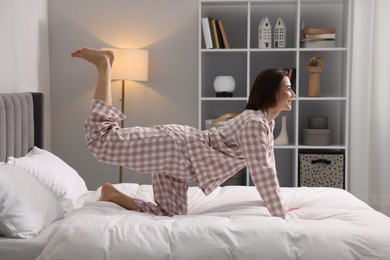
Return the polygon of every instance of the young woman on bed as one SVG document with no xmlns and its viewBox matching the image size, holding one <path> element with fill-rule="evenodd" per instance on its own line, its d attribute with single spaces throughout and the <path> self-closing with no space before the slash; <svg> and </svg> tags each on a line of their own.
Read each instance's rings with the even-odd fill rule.
<svg viewBox="0 0 390 260">
<path fill-rule="evenodd" d="M 103 162 L 123 166 L 139 172 L 152 173 L 152 182 L 155 201 L 157 205 L 127 196 L 108 183 L 103 185 L 100 200 L 113 202 L 127 209 L 168 216 L 187 214 L 187 191 L 189 182 L 196 181 L 206 195 L 210 193 L 222 183 L 238 171 L 246 166 L 261 197 L 272 216 L 285 218 L 287 209 L 282 200 L 274 159 L 273 145 L 274 141 L 272 132 L 274 127 L 274 120 L 282 110 L 291 110 L 291 99 L 296 96 L 291 87 L 290 80 L 282 69 L 269 69 L 262 72 L 258 75 L 252 87 L 249 99 L 245 110 L 218 129 L 214 128 L 208 131 L 201 131 L 192 127 L 176 125 L 163 125 L 147 127 L 141 127 L 119 128 L 117 121 L 126 118 L 119 110 L 112 106 L 111 91 L 111 66 L 114 60 L 113 54 L 111 51 L 83 48 L 72 53 L 72 57 L 78 57 L 88 61 L 95 65 L 98 71 L 97 85 L 93 97 L 90 114 L 85 124 L 85 130 L 87 146 L 96 159 Z"/>
</svg>

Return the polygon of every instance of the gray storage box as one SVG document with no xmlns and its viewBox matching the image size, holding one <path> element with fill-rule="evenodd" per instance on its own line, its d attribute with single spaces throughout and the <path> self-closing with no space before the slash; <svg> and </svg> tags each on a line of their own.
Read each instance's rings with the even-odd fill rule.
<svg viewBox="0 0 390 260">
<path fill-rule="evenodd" d="M 331 143 L 331 129 L 303 129 L 303 144 L 306 145 L 330 145 Z"/>
<path fill-rule="evenodd" d="M 332 187 L 345 189 L 345 185 L 344 162 L 344 154 L 340 152 L 334 152 L 329 154 L 325 153 L 299 153 L 299 173 L 298 184 L 301 188 L 303 186 L 312 187 Z"/>
<path fill-rule="evenodd" d="M 326 116 L 311 116 L 313 117 L 309 117 L 308 121 L 309 127 L 309 129 L 327 129 L 328 127 L 328 117 Z"/>
</svg>

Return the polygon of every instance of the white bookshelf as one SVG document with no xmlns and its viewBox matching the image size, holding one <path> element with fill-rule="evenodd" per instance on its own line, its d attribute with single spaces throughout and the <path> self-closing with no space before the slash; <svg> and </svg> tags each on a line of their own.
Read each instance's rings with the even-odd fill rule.
<svg viewBox="0 0 390 260">
<path fill-rule="evenodd" d="M 230 49 L 206 49 L 200 24 L 199 29 L 199 128 L 204 129 L 204 121 L 229 112 L 239 112 L 244 110 L 251 86 L 258 73 L 263 70 L 271 67 L 290 68 L 296 68 L 296 92 L 297 96 L 293 101 L 293 110 L 283 113 L 277 118 L 274 133 L 275 137 L 279 134 L 282 116 L 287 115 L 287 128 L 289 139 L 289 144 L 284 146 L 275 146 L 276 165 L 281 186 L 288 186 L 293 187 L 298 185 L 298 153 L 310 150 L 330 151 L 337 150 L 345 153 L 345 187 L 348 188 L 349 120 L 350 95 L 351 17 L 353 5 L 352 0 L 274 0 L 218 1 L 200 0 L 199 5 L 199 21 L 204 17 L 212 17 L 223 21 L 230 44 Z M 278 17 L 282 17 L 287 28 L 287 35 L 286 48 L 258 49 L 257 27 L 262 17 L 268 16 L 273 28 Z M 307 117 L 325 114 L 329 119 L 328 126 L 332 129 L 331 146 L 310 146 L 302 144 L 303 128 L 307 128 Z M 334 48 L 300 48 L 300 31 L 303 20 L 306 27 L 330 27 L 336 29 L 336 39 Z M 306 63 L 313 53 L 323 56 L 324 68 L 321 74 L 321 97 L 308 97 L 308 73 L 306 69 Z M 236 88 L 232 98 L 216 98 L 213 86 L 213 79 L 219 75 L 233 75 L 236 81 Z"/>
</svg>

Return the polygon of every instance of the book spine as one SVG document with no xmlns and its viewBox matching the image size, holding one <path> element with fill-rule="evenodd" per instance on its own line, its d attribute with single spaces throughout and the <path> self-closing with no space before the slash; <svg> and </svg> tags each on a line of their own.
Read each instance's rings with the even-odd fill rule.
<svg viewBox="0 0 390 260">
<path fill-rule="evenodd" d="M 216 48 L 215 38 L 214 33 L 213 22 L 213 18 L 209 17 L 208 16 L 210 31 L 211 37 L 213 48 Z"/>
<path fill-rule="evenodd" d="M 214 47 L 215 45 L 215 48 L 219 49 L 220 47 L 218 39 L 216 24 L 216 22 L 213 18 L 212 20 L 212 24 L 213 38 L 215 43 Z"/>
<path fill-rule="evenodd" d="M 215 23 L 216 23 L 216 27 L 218 39 L 219 47 L 221 48 L 225 48 L 224 43 L 222 37 L 221 30 L 219 24 L 219 20 L 216 20 Z"/>
<path fill-rule="evenodd" d="M 226 48 L 230 48 L 230 46 L 226 33 L 223 23 L 220 19 L 218 22 L 219 24 L 219 28 L 220 28 L 223 41 L 224 47 Z"/>
<path fill-rule="evenodd" d="M 302 29 L 302 33 L 305 34 L 324 34 L 331 33 L 331 34 L 335 33 L 335 29 L 333 28 L 305 28 L 307 29 Z"/>
<path fill-rule="evenodd" d="M 327 33 L 329 34 L 305 34 L 305 39 L 334 39 L 336 38 L 336 34 L 332 33 Z"/>
<path fill-rule="evenodd" d="M 206 48 L 209 49 L 213 48 L 213 45 L 211 35 L 210 27 L 209 22 L 209 18 L 206 17 L 201 19 L 203 34 Z"/>
</svg>

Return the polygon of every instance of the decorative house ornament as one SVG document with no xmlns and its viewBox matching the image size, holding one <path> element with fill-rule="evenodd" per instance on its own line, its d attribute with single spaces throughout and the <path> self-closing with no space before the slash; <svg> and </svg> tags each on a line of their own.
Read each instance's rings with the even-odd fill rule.
<svg viewBox="0 0 390 260">
<path fill-rule="evenodd" d="M 227 76 L 223 75 L 225 76 L 217 76 L 214 80 L 214 84 L 213 82 L 214 88 L 214 89 L 216 92 L 216 96 L 219 97 L 233 97 L 233 93 L 235 89 L 235 80 L 233 76 Z"/>
<path fill-rule="evenodd" d="M 276 48 L 285 48 L 286 46 L 286 27 L 284 21 L 283 22 L 282 18 L 278 18 L 276 24 L 274 28 L 274 42 L 273 46 Z"/>
<path fill-rule="evenodd" d="M 264 17 L 266 18 L 262 18 L 259 24 L 258 29 L 258 38 L 259 48 L 271 48 L 272 46 L 272 27 L 269 21 L 268 17 Z"/>
</svg>

